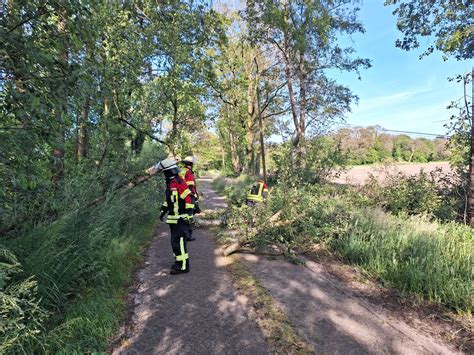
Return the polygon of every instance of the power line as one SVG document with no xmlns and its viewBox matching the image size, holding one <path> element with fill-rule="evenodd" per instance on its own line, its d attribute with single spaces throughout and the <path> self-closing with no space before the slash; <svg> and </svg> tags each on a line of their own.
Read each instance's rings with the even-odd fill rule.
<svg viewBox="0 0 474 355">
<path fill-rule="evenodd" d="M 439 134 L 423 132 L 410 131 L 398 130 L 387 129 L 380 126 L 377 127 L 380 127 L 380 131 L 389 132 L 399 133 L 412 134 L 426 136 L 431 136 L 439 138 L 450 138 L 450 136 L 445 134 Z M 337 124 L 343 126 L 356 128 L 357 127 L 363 127 L 356 125 L 347 123 L 339 122 L 334 122 Z"/>
<path fill-rule="evenodd" d="M 383 128 L 382 131 L 401 133 L 412 134 L 428 136 L 432 136 L 444 138 L 449 138 L 450 136 L 442 134 L 427 133 L 421 132 L 408 131 L 396 130 L 392 130 Z"/>
</svg>

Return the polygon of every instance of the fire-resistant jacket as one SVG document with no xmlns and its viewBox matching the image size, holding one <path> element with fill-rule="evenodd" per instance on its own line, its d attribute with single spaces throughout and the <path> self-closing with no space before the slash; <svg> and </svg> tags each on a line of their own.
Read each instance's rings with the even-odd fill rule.
<svg viewBox="0 0 474 355">
<path fill-rule="evenodd" d="M 166 183 L 165 199 L 161 209 L 162 214 L 168 213 L 166 223 L 171 224 L 177 224 L 179 219 L 187 220 L 188 218 L 192 217 L 194 208 L 194 197 L 183 178 L 177 176 Z"/>
<path fill-rule="evenodd" d="M 263 199 L 267 197 L 268 191 L 268 187 L 266 183 L 262 180 L 258 180 L 252 187 L 249 192 L 247 196 L 247 200 L 252 201 L 259 202 L 263 202 Z"/>
<path fill-rule="evenodd" d="M 194 173 L 191 168 L 186 166 L 185 169 L 184 179 L 188 187 L 195 197 L 197 200 L 199 196 L 197 192 L 196 181 Z"/>
</svg>

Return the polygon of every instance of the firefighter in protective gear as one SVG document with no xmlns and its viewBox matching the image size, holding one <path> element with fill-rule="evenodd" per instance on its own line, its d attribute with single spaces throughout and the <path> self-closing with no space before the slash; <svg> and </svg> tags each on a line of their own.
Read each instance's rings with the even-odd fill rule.
<svg viewBox="0 0 474 355">
<path fill-rule="evenodd" d="M 268 186 L 264 181 L 263 179 L 259 179 L 251 188 L 247 196 L 247 205 L 251 207 L 255 205 L 264 201 L 268 194 Z"/>
<path fill-rule="evenodd" d="M 199 195 L 197 191 L 196 180 L 195 175 L 193 171 L 193 167 L 195 162 L 195 158 L 191 156 L 188 156 L 181 161 L 184 166 L 185 171 L 183 173 L 185 182 L 195 198 L 195 205 L 194 214 L 199 214 L 201 211 L 199 205 L 198 198 L 199 200 Z M 192 228 L 190 227 L 189 233 L 189 237 L 188 241 L 192 241 L 196 239 L 192 235 Z"/>
<path fill-rule="evenodd" d="M 171 244 L 173 252 L 175 256 L 175 264 L 172 265 L 170 273 L 174 275 L 189 272 L 189 257 L 187 249 L 187 240 L 189 233 L 189 224 L 193 222 L 194 196 L 188 188 L 183 178 L 179 176 L 179 169 L 174 159 L 165 159 L 155 166 L 156 169 L 163 172 L 166 180 L 166 184 L 165 199 L 161 209 L 160 221 L 167 215 L 166 223 L 169 224 L 171 233 Z"/>
</svg>

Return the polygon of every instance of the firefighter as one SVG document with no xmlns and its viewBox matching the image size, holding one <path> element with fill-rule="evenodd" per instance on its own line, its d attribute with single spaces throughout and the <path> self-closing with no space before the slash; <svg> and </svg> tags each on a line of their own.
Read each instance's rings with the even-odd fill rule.
<svg viewBox="0 0 474 355">
<path fill-rule="evenodd" d="M 195 200 L 195 206 L 194 213 L 198 215 L 201 211 L 199 207 L 199 201 L 198 203 L 199 195 L 197 189 L 195 175 L 193 171 L 193 168 L 195 161 L 194 157 L 188 156 L 181 161 L 184 166 L 185 171 L 183 173 L 185 182 L 190 190 L 194 196 Z M 188 241 L 194 241 L 195 239 L 192 234 L 192 226 L 189 229 L 189 237 Z"/>
<path fill-rule="evenodd" d="M 264 181 L 263 179 L 259 179 L 251 188 L 247 196 L 247 205 L 250 206 L 250 207 L 262 202 L 267 197 L 268 193 L 268 186 Z"/>
<path fill-rule="evenodd" d="M 165 199 L 161 209 L 160 219 L 162 222 L 166 214 L 168 214 L 166 222 L 170 226 L 171 236 L 171 244 L 173 252 L 175 256 L 175 264 L 171 266 L 170 274 L 174 275 L 189 272 L 189 257 L 187 249 L 187 240 L 189 233 L 189 226 L 193 221 L 194 197 L 185 182 L 183 178 L 179 176 L 179 169 L 174 159 L 165 159 L 155 166 L 156 169 L 163 172 L 166 180 L 166 184 Z"/>
</svg>

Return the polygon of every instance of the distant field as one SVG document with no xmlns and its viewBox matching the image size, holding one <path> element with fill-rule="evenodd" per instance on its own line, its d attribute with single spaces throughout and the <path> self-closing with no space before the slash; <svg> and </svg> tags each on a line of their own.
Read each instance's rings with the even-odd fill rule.
<svg viewBox="0 0 474 355">
<path fill-rule="evenodd" d="M 380 165 L 358 166 L 350 167 L 337 178 L 333 179 L 333 182 L 344 184 L 361 185 L 366 181 L 370 174 L 376 176 L 379 181 L 383 181 L 386 175 L 398 172 L 402 172 L 409 175 L 416 175 L 422 170 L 426 172 L 430 172 L 436 169 L 441 168 L 444 173 L 449 173 L 451 170 L 448 162 L 432 162 L 430 163 L 405 163 L 386 165 L 388 166 Z"/>
</svg>

